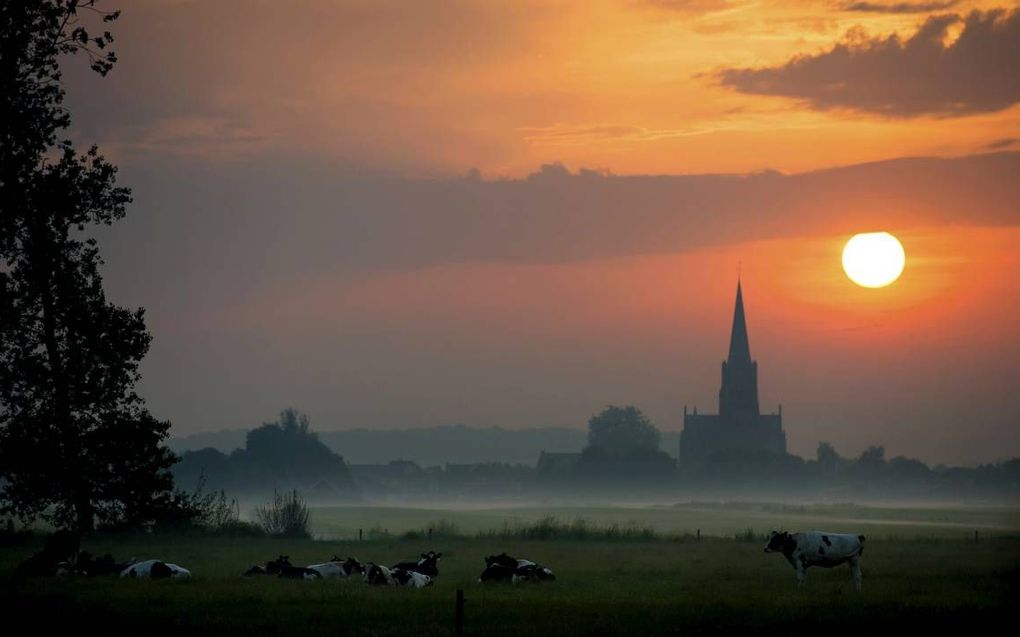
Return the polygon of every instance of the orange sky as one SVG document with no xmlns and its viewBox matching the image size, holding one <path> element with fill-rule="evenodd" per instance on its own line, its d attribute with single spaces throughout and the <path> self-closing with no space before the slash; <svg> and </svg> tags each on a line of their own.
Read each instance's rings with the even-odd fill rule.
<svg viewBox="0 0 1020 637">
<path fill-rule="evenodd" d="M 312 0 L 289 2 L 146 0 L 127 5 L 115 31 L 119 65 L 102 81 L 67 65 L 74 137 L 101 144 L 136 195 L 129 217 L 103 237 L 111 294 L 120 304 L 145 306 L 155 339 L 142 388 L 155 414 L 172 419 L 175 433 L 255 425 L 293 403 L 324 428 L 442 425 L 580 426 L 607 402 L 635 403 L 665 430 L 678 430 L 684 404 L 714 411 L 738 265 L 742 264 L 752 352 L 759 361 L 763 407 L 783 402 L 791 450 L 810 456 L 821 439 L 852 455 L 870 443 L 932 461 L 973 462 L 1020 454 L 1019 424 L 1020 220 L 1020 15 L 1012 2 L 681 0 L 427 2 Z M 909 259 L 901 280 L 884 290 L 867 290 L 851 284 L 840 270 L 839 253 L 851 233 L 875 230 L 899 235 Z"/>
<path fill-rule="evenodd" d="M 754 171 L 766 168 L 800 171 L 899 156 L 967 154 L 1020 135 L 1020 106 L 973 113 L 966 117 L 873 115 L 842 107 L 818 112 L 797 99 L 744 94 L 720 85 L 718 70 L 780 65 L 795 56 L 819 54 L 844 41 L 912 35 L 930 14 L 966 14 L 971 10 L 1014 6 L 1003 2 L 957 2 L 944 11 L 899 14 L 841 10 L 849 1 L 631 0 L 436 2 L 301 0 L 293 3 L 166 0 L 147 0 L 131 6 L 117 26 L 121 64 L 110 82 L 133 112 L 126 123 L 107 122 L 101 134 L 109 149 L 167 152 L 220 160 L 295 149 L 407 174 L 448 175 L 479 168 L 485 176 L 521 176 L 550 161 L 626 174 Z M 949 45 L 962 26 L 957 23 L 944 34 Z"/>
</svg>

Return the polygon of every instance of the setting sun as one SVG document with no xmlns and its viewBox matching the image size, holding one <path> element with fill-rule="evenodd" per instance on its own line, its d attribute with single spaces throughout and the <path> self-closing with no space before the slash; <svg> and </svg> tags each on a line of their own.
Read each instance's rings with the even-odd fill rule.
<svg viewBox="0 0 1020 637">
<path fill-rule="evenodd" d="M 848 241 L 842 253 L 842 265 L 848 277 L 855 283 L 864 287 L 874 288 L 885 287 L 898 279 L 905 265 L 905 252 L 899 240 L 888 232 L 858 233 Z"/>
</svg>

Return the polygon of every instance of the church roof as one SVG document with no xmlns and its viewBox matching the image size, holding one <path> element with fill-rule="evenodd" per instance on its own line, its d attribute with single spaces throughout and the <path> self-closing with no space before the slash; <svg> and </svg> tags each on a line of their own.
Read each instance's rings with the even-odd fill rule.
<svg viewBox="0 0 1020 637">
<path fill-rule="evenodd" d="M 736 299 L 728 358 L 728 364 L 732 364 L 736 362 L 746 363 L 750 363 L 751 359 L 745 316 L 742 297 L 742 293 L 740 281 L 738 280 Z"/>
</svg>

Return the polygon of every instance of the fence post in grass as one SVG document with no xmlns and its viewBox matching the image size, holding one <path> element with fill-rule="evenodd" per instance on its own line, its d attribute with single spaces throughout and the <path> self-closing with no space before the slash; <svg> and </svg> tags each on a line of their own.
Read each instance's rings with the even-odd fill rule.
<svg viewBox="0 0 1020 637">
<path fill-rule="evenodd" d="M 455 622 L 455 633 L 456 637 L 463 637 L 464 633 L 463 627 L 464 623 L 464 605 L 465 601 L 464 596 L 464 591 L 461 589 L 456 589 Z"/>
<path fill-rule="evenodd" d="M 359 538 L 359 542 L 362 541 L 363 537 L 363 531 L 360 527 L 359 530 L 359 534 L 358 532 Z"/>
<path fill-rule="evenodd" d="M 699 527 L 696 531 L 696 538 L 697 542 L 700 542 L 701 538 L 700 528 Z"/>
<path fill-rule="evenodd" d="M 979 540 L 979 534 L 978 530 L 975 530 L 974 533 L 974 540 L 976 544 Z"/>
<path fill-rule="evenodd" d="M 432 529 L 430 526 L 428 529 L 428 541 L 431 542 L 432 538 Z"/>
</svg>

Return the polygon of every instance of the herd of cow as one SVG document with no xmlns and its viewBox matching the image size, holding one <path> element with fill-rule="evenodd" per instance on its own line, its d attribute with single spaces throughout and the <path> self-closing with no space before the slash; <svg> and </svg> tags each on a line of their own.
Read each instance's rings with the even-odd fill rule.
<svg viewBox="0 0 1020 637">
<path fill-rule="evenodd" d="M 431 585 L 439 573 L 438 566 L 442 554 L 430 550 L 415 561 L 403 562 L 390 566 L 372 563 L 363 563 L 353 557 L 344 558 L 334 555 L 329 561 L 305 566 L 294 566 L 286 555 L 252 567 L 243 573 L 244 576 L 275 576 L 280 578 L 314 580 L 360 578 L 369 585 L 420 588 Z M 15 572 L 15 576 L 115 576 L 144 579 L 179 579 L 191 577 L 191 570 L 174 563 L 152 559 L 139 561 L 134 559 L 119 564 L 109 553 L 97 559 L 87 552 L 77 550 L 77 545 L 56 534 L 49 539 L 43 550 L 21 563 Z M 497 581 L 522 582 L 555 580 L 552 570 L 529 560 L 511 557 L 505 553 L 484 558 L 486 567 L 478 578 L 479 582 Z"/>
<path fill-rule="evenodd" d="M 369 585 L 420 588 L 431 585 L 438 574 L 438 563 L 443 553 L 423 552 L 418 560 L 388 566 L 372 563 L 363 563 L 352 557 L 342 558 L 335 555 L 328 562 L 295 567 L 286 555 L 248 569 L 243 575 L 315 580 L 359 577 Z M 109 554 L 94 559 L 87 551 L 79 551 L 76 538 L 58 533 L 49 537 L 43 550 L 24 561 L 15 572 L 16 576 L 43 575 L 118 576 L 132 578 L 157 579 L 187 578 L 192 576 L 189 570 L 176 564 L 155 559 L 119 563 Z M 860 591 L 862 578 L 860 563 L 865 537 L 861 535 L 818 532 L 792 533 L 772 531 L 764 551 L 781 553 L 795 569 L 799 585 L 804 583 L 807 568 L 812 566 L 831 567 L 848 563 L 856 589 Z M 504 553 L 485 557 L 485 569 L 478 578 L 479 582 L 538 582 L 556 579 L 551 570 L 530 560 L 512 557 Z"/>
</svg>

